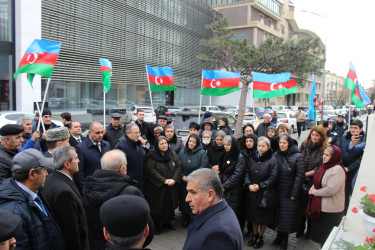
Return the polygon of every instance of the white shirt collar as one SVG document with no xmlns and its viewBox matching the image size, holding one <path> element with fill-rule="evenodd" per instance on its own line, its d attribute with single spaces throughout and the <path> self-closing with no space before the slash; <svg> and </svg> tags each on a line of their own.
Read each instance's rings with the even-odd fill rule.
<svg viewBox="0 0 375 250">
<path fill-rule="evenodd" d="M 27 187 L 21 183 L 17 181 L 15 181 L 18 186 L 29 195 L 32 199 L 33 200 L 37 197 L 37 193 L 36 193 L 32 191 Z"/>
<path fill-rule="evenodd" d="M 72 177 L 69 175 L 59 170 L 55 170 L 63 174 L 73 181 Z"/>
</svg>

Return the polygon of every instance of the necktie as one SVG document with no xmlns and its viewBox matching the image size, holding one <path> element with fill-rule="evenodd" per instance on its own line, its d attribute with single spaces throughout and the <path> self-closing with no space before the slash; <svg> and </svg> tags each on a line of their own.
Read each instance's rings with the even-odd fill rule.
<svg viewBox="0 0 375 250">
<path fill-rule="evenodd" d="M 77 140 L 78 143 L 81 143 L 82 140 L 79 138 Z"/>
<path fill-rule="evenodd" d="M 99 143 L 98 143 L 94 145 L 96 146 L 96 147 L 101 154 L 101 148 Z"/>
<path fill-rule="evenodd" d="M 48 216 L 48 215 L 41 200 L 39 196 L 37 196 L 34 200 L 39 206 L 45 215 Z"/>
</svg>

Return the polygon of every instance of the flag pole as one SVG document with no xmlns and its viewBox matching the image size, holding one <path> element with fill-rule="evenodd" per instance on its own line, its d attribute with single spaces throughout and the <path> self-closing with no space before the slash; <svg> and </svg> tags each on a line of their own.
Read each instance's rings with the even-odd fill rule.
<svg viewBox="0 0 375 250">
<path fill-rule="evenodd" d="M 200 124 L 201 109 L 202 101 L 202 94 L 201 94 L 200 95 L 200 103 L 198 113 L 198 124 Z M 201 87 L 201 92 L 202 93 L 203 79 L 203 72 L 202 70 L 202 74 Z"/>
<path fill-rule="evenodd" d="M 105 105 L 106 107 L 106 101 L 105 103 L 106 99 L 105 97 L 106 95 L 105 89 L 103 86 L 103 125 L 105 128 L 106 120 L 106 110 Z"/>
<path fill-rule="evenodd" d="M 150 102 L 152 110 L 152 115 L 154 118 L 155 114 L 153 107 L 152 96 L 152 94 L 150 84 L 148 76 L 149 74 L 147 68 L 147 64 L 146 67 L 146 71 L 147 77 L 146 75 L 148 84 L 150 97 Z M 156 117 L 155 118 L 155 122 L 157 122 Z"/>
<path fill-rule="evenodd" d="M 40 123 L 42 123 L 43 130 L 45 133 L 45 129 L 44 124 L 42 120 L 42 114 L 40 109 L 39 104 L 36 97 L 34 88 L 32 86 L 35 101 L 37 109 L 39 114 L 39 118 L 37 127 L 37 131 L 39 131 Z"/>
<path fill-rule="evenodd" d="M 51 79 L 52 78 L 48 78 L 46 87 L 43 99 L 42 104 L 41 110 L 43 111 L 44 109 L 46 98 L 50 83 Z M 38 128 L 39 128 L 41 120 L 39 118 L 38 124 Z M 44 125 L 42 125 L 45 132 L 45 130 L 44 123 L 41 123 Z M 41 118 L 41 114 L 40 112 L 40 116 Z"/>
<path fill-rule="evenodd" d="M 348 89 L 349 93 L 349 97 L 347 98 L 349 98 L 348 109 L 349 114 L 347 123 L 349 126 L 350 122 L 351 114 L 350 110 L 351 100 L 351 91 L 352 90 Z M 354 110 L 353 111 L 354 113 Z"/>
</svg>

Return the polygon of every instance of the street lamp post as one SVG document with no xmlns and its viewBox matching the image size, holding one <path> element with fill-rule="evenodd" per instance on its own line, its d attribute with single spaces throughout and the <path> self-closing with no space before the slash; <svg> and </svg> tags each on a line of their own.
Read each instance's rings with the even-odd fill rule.
<svg viewBox="0 0 375 250">
<path fill-rule="evenodd" d="M 325 69 L 326 63 L 326 54 L 327 44 L 326 40 L 327 34 L 327 24 L 326 17 L 317 13 L 311 11 L 305 10 L 301 10 L 301 12 L 309 13 L 320 17 L 325 19 L 325 24 L 324 41 L 324 63 L 323 80 L 323 86 L 322 95 L 323 103 L 322 107 L 321 120 L 323 120 L 324 109 L 324 105 L 326 101 L 325 98 L 326 76 L 326 67 Z"/>
</svg>

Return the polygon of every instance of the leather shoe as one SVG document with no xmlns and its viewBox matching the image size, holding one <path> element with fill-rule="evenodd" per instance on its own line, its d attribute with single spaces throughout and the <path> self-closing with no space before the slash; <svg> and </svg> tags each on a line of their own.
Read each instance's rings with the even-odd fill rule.
<svg viewBox="0 0 375 250">
<path fill-rule="evenodd" d="M 264 243 L 263 241 L 263 237 L 259 237 L 255 243 L 253 244 L 253 248 L 256 249 L 258 249 L 262 247 Z"/>
<path fill-rule="evenodd" d="M 164 224 L 165 227 L 171 230 L 176 230 L 176 228 L 173 224 L 169 223 Z"/>
<path fill-rule="evenodd" d="M 259 237 L 259 236 L 257 233 L 255 236 L 254 234 L 250 240 L 249 240 L 247 244 L 248 244 L 249 247 L 252 247 L 258 239 Z"/>
<path fill-rule="evenodd" d="M 281 233 L 277 233 L 277 235 L 275 239 L 272 244 L 277 246 L 280 245 L 283 239 Z"/>
</svg>

